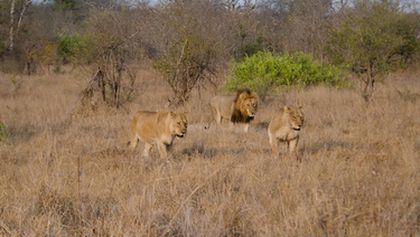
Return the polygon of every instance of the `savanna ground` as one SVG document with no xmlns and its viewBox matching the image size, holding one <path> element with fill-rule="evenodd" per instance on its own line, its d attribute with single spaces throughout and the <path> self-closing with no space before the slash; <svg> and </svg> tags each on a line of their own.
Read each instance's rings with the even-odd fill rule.
<svg viewBox="0 0 420 237">
<path fill-rule="evenodd" d="M 190 127 L 185 138 L 176 140 L 173 149 L 173 157 L 169 163 L 160 159 L 155 148 L 149 161 L 140 157 L 142 145 L 133 153 L 126 148 L 130 116 L 138 109 L 158 110 L 163 108 L 171 94 L 168 86 L 149 71 L 139 72 L 138 97 L 125 110 L 113 111 L 100 110 L 88 116 L 72 116 L 79 102 L 79 95 L 86 82 L 86 75 L 75 72 L 70 74 L 17 77 L 2 74 L 0 82 L 0 119 L 7 125 L 10 134 L 0 144 L 0 235 L 5 236 L 420 236 L 420 168 L 419 164 L 420 136 L 420 83 L 418 71 L 394 74 L 378 85 L 372 100 L 367 105 L 355 90 L 318 87 L 290 91 L 261 104 L 255 121 L 246 136 L 240 129 L 218 128 L 214 124 L 207 131 L 201 128 L 210 118 L 208 100 L 218 92 L 211 87 L 194 96 L 187 108 Z M 306 118 L 299 147 L 302 163 L 288 158 L 272 158 L 264 124 L 286 103 L 303 105 Z"/>
</svg>

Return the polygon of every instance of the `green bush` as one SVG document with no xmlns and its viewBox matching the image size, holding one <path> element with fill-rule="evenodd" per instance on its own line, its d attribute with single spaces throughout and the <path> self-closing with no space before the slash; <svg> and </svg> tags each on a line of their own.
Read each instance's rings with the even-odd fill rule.
<svg viewBox="0 0 420 237">
<path fill-rule="evenodd" d="M 0 141 L 2 141 L 6 139 L 9 135 L 9 131 L 6 125 L 0 121 Z"/>
<path fill-rule="evenodd" d="M 244 58 L 243 62 L 232 62 L 229 74 L 225 86 L 229 90 L 235 90 L 239 88 L 247 87 L 256 91 L 261 97 L 265 97 L 269 93 L 274 91 L 281 87 L 294 85 L 301 86 L 305 86 L 323 83 L 328 85 L 341 86 L 346 84 L 346 83 L 339 68 L 331 65 L 324 65 L 314 60 L 310 55 L 302 53 L 277 55 L 274 55 L 269 52 L 259 52 L 251 56 Z"/>
<path fill-rule="evenodd" d="M 0 56 L 1 56 L 6 52 L 6 48 L 4 43 L 0 40 Z"/>
<path fill-rule="evenodd" d="M 58 39 L 58 53 L 63 59 L 63 63 L 90 63 L 93 53 L 92 52 L 93 47 L 91 38 L 87 36 L 74 35 L 72 36 L 63 36 Z"/>
</svg>

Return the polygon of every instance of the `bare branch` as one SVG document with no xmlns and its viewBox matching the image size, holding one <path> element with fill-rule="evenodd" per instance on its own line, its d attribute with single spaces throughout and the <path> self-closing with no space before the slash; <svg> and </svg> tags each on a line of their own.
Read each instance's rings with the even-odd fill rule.
<svg viewBox="0 0 420 237">
<path fill-rule="evenodd" d="M 17 35 L 19 31 L 22 23 L 22 20 L 27 9 L 32 2 L 32 0 L 26 0 L 23 6 L 18 19 L 16 30 L 16 33 Z"/>
<path fill-rule="evenodd" d="M 9 44 L 8 49 L 9 51 L 13 51 L 14 45 L 14 20 L 15 8 L 16 0 L 11 0 L 10 14 L 10 20 L 9 37 Z"/>
</svg>

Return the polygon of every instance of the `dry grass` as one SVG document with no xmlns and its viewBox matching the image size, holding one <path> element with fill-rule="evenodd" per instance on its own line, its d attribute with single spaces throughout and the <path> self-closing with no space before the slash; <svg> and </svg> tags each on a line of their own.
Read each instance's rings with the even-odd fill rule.
<svg viewBox="0 0 420 237">
<path fill-rule="evenodd" d="M 379 86 L 370 104 L 366 105 L 356 92 L 319 87 L 287 93 L 280 98 L 272 98 L 260 107 L 258 117 L 246 137 L 240 130 L 213 127 L 203 131 L 202 126 L 210 117 L 207 105 L 209 98 L 216 93 L 210 89 L 193 98 L 193 103 L 188 106 L 190 125 L 187 137 L 176 141 L 173 151 L 175 157 L 169 162 L 161 161 L 154 148 L 152 155 L 153 159 L 146 163 L 140 156 L 142 146 L 133 154 L 126 149 L 127 131 L 131 113 L 139 109 L 162 109 L 170 95 L 168 87 L 161 81 L 154 79 L 153 73 L 144 71 L 138 86 L 139 96 L 136 102 L 128 106 L 131 112 L 101 111 L 87 117 L 71 117 L 84 82 L 78 74 L 18 78 L 13 84 L 10 75 L 0 75 L 0 119 L 8 126 L 10 134 L 6 141 L 0 142 L 0 236 L 284 236 L 418 236 L 420 215 L 419 131 L 420 127 L 420 84 L 418 73 L 395 75 Z M 271 157 L 264 125 L 274 111 L 285 103 L 298 103 L 304 105 L 306 120 L 299 151 L 304 162 Z"/>
</svg>

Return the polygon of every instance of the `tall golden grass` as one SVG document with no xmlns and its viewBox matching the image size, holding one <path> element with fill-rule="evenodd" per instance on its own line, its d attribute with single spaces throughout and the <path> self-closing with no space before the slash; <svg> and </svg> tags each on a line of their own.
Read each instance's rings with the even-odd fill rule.
<svg viewBox="0 0 420 237">
<path fill-rule="evenodd" d="M 194 95 L 192 101 L 184 110 L 189 111 L 189 128 L 187 137 L 175 141 L 170 162 L 160 159 L 155 148 L 151 159 L 146 161 L 140 155 L 142 146 L 132 153 L 126 147 L 130 117 L 135 111 L 141 109 L 154 110 L 163 109 L 170 95 L 170 89 L 150 71 L 140 73 L 137 99 L 124 110 L 116 111 L 99 110 L 88 116 L 71 116 L 79 102 L 79 94 L 86 83 L 78 73 L 32 77 L 0 76 L 0 120 L 8 126 L 9 135 L 0 145 L 0 236 L 419 236 L 420 168 L 419 164 L 420 136 L 420 80 L 417 72 L 395 74 L 379 85 L 368 105 L 355 90 L 318 87 L 291 91 L 262 104 L 248 134 L 227 126 L 217 127 L 214 123 L 208 131 L 202 128 L 211 118 L 208 105 L 209 98 L 217 92 L 211 88 Z M 271 155 L 265 125 L 273 114 L 286 103 L 303 105 L 306 117 L 299 148 L 302 163 L 282 156 L 277 159 Z"/>
</svg>

